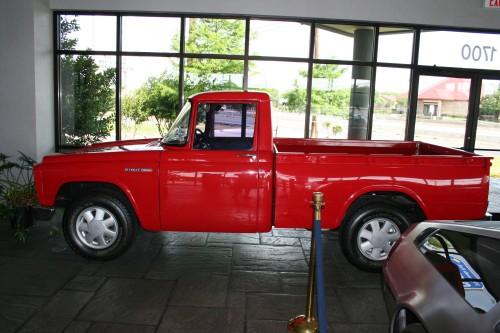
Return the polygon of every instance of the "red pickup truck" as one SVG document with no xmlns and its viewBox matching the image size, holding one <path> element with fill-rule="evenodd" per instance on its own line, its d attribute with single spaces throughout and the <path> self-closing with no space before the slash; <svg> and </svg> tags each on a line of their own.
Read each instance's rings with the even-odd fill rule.
<svg viewBox="0 0 500 333">
<path fill-rule="evenodd" d="M 490 158 L 422 142 L 372 141 L 272 138 L 271 106 L 268 94 L 256 92 L 207 92 L 190 97 L 164 138 L 100 143 L 71 153 L 48 155 L 35 168 L 35 182 L 40 204 L 47 207 L 66 206 L 63 222 L 63 231 L 68 242 L 77 253 L 89 258 L 109 259 L 120 255 L 131 243 L 136 225 L 151 231 L 258 232 L 266 232 L 273 228 L 310 228 L 312 223 L 311 195 L 315 191 L 323 191 L 326 204 L 323 213 L 322 228 L 341 229 L 341 245 L 348 259 L 358 267 L 369 270 L 379 268 L 394 243 L 409 224 L 427 219 L 480 219 L 484 217 L 488 202 Z"/>
</svg>

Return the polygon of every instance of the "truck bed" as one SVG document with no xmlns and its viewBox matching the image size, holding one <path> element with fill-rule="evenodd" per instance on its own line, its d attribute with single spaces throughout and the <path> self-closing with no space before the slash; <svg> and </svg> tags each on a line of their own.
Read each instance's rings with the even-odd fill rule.
<svg viewBox="0 0 500 333">
<path fill-rule="evenodd" d="M 427 143 L 415 141 L 381 141 L 373 140 L 369 141 L 353 140 L 303 139 L 275 138 L 273 142 L 278 153 L 305 153 L 365 155 L 397 155 L 401 156 L 422 155 L 475 156 L 474 154 L 460 150 L 448 148 Z"/>
<path fill-rule="evenodd" d="M 490 158 L 471 153 L 420 142 L 288 139 L 274 139 L 275 157 L 275 227 L 304 227 L 310 225 L 311 217 L 310 198 L 313 191 L 323 191 L 325 198 L 326 206 L 323 213 L 324 227 L 329 228 L 338 227 L 349 206 L 360 196 L 376 193 L 395 193 L 402 194 L 420 205 L 427 219 L 473 219 L 481 219 L 486 212 L 489 181 Z"/>
</svg>

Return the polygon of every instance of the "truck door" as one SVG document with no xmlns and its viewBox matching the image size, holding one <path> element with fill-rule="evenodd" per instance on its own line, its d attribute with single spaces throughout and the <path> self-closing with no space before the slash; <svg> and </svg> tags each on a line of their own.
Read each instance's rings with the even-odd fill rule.
<svg viewBox="0 0 500 333">
<path fill-rule="evenodd" d="M 258 104 L 244 103 L 201 102 L 193 105 L 191 124 L 195 129 L 192 133 L 186 149 L 167 150 L 162 153 L 160 210 L 163 230 L 208 231 L 225 231 L 246 232 L 255 231 L 258 218 L 259 184 L 257 140 L 255 127 Z"/>
</svg>

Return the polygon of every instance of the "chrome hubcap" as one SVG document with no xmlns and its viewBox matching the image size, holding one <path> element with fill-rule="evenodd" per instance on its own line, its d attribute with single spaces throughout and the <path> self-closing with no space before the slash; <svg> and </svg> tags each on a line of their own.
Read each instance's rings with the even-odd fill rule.
<svg viewBox="0 0 500 333">
<path fill-rule="evenodd" d="M 358 248 L 361 253 L 370 260 L 381 261 L 386 259 L 390 250 L 397 239 L 401 236 L 400 231 L 396 224 L 392 220 L 385 218 L 375 218 L 364 223 L 358 234 L 357 241 Z"/>
<path fill-rule="evenodd" d="M 118 224 L 114 215 L 104 208 L 96 206 L 92 206 L 85 209 L 78 215 L 76 223 L 76 229 L 78 237 L 82 243 L 91 248 L 96 249 L 104 249 L 108 248 L 114 244 L 117 238 L 118 230 Z"/>
</svg>

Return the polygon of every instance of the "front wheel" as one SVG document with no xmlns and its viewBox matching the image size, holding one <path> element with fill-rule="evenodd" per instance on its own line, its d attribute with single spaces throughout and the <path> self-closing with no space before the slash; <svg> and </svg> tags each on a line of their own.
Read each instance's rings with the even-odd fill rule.
<svg viewBox="0 0 500 333">
<path fill-rule="evenodd" d="M 353 264 L 359 268 L 366 271 L 377 271 L 381 269 L 382 264 L 387 258 L 390 250 L 401 234 L 410 224 L 410 220 L 401 210 L 394 206 L 386 203 L 372 203 L 356 211 L 344 220 L 341 232 L 341 243 L 343 251 L 347 259 Z"/>
<path fill-rule="evenodd" d="M 114 258 L 123 253 L 129 246 L 133 239 L 134 231 L 133 214 L 127 206 L 121 201 L 115 197 L 108 194 L 100 193 L 95 193 L 78 199 L 70 206 L 66 210 L 63 221 L 63 230 L 66 240 L 72 249 L 78 254 L 86 258 L 106 260 Z"/>
</svg>

